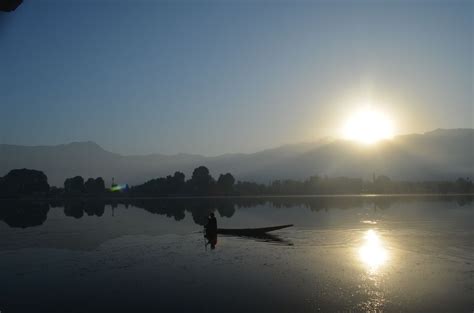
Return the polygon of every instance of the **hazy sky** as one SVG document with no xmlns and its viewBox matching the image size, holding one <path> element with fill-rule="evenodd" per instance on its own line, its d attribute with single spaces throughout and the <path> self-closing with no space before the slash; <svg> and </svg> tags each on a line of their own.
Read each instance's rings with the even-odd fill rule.
<svg viewBox="0 0 474 313">
<path fill-rule="evenodd" d="M 368 101 L 394 119 L 397 133 L 423 132 L 437 128 L 474 127 L 473 1 L 328 1 L 324 2 L 228 1 L 207 2 L 199 1 L 45 1 L 26 0 L 12 13 L 0 13 L 0 143 L 35 145 L 91 140 L 112 151 L 127 154 L 190 152 L 211 155 L 230 152 L 251 152 L 286 143 L 313 140 L 323 136 L 337 136 L 344 120 L 362 104 Z"/>
</svg>

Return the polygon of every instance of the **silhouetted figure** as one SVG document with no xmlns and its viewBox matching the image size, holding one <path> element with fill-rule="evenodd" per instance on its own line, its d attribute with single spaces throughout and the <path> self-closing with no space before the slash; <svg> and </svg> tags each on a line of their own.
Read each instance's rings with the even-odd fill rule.
<svg viewBox="0 0 474 313">
<path fill-rule="evenodd" d="M 206 230 L 205 238 L 207 239 L 206 247 L 209 244 L 212 250 L 214 250 L 217 244 L 217 231 L 215 232 L 208 231 Z"/>
<path fill-rule="evenodd" d="M 206 247 L 209 243 L 211 247 L 211 249 L 215 249 L 215 247 L 217 243 L 217 221 L 215 216 L 214 213 L 210 213 L 208 217 L 208 222 L 205 226 L 205 238 L 206 238 L 208 242 L 206 244 Z"/>
<path fill-rule="evenodd" d="M 215 216 L 214 213 L 210 213 L 208 217 L 208 222 L 205 227 L 207 232 L 208 231 L 217 232 L 217 221 Z"/>
</svg>

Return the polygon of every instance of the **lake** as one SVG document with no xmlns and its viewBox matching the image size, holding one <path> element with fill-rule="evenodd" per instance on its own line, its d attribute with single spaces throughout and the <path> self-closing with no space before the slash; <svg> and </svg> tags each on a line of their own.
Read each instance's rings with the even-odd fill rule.
<svg viewBox="0 0 474 313">
<path fill-rule="evenodd" d="M 332 312 L 336 311 L 367 312 L 472 312 L 474 307 L 474 206 L 471 197 L 348 196 L 342 197 L 205 198 L 195 199 L 140 199 L 109 202 L 93 200 L 57 201 L 52 202 L 0 201 L 0 309 L 1 313 L 24 312 L 150 312 Z M 219 236 L 214 250 L 206 243 L 202 230 L 210 212 L 215 212 L 219 227 L 228 228 L 264 227 L 291 223 L 295 226 L 273 232 L 271 236 L 251 237 Z"/>
</svg>

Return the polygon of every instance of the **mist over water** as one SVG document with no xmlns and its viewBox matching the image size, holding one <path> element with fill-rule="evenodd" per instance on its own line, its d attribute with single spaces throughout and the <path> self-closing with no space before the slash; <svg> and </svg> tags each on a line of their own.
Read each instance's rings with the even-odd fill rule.
<svg viewBox="0 0 474 313">
<path fill-rule="evenodd" d="M 7 312 L 69 312 L 140 311 L 251 312 L 274 311 L 282 312 L 345 311 L 463 312 L 473 309 L 474 207 L 471 197 L 409 197 L 311 197 L 164 199 L 134 200 L 130 202 L 62 201 L 56 203 L 1 201 L 0 246 L 0 278 L 3 286 L 0 295 L 0 310 Z M 202 229 L 210 212 L 216 213 L 219 228 L 243 228 L 271 226 L 291 223 L 296 226 L 271 233 L 271 238 L 219 236 L 214 251 L 205 245 Z"/>
</svg>

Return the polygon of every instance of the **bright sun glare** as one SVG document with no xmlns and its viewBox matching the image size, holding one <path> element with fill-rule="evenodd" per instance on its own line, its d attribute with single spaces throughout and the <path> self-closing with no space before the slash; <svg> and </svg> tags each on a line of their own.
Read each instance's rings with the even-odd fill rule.
<svg viewBox="0 0 474 313">
<path fill-rule="evenodd" d="M 394 136 L 394 129 L 392 120 L 389 117 L 382 113 L 377 111 L 366 109 L 358 112 L 351 116 L 346 122 L 343 129 L 343 137 L 346 139 L 355 141 L 366 144 L 372 144 L 381 140 L 390 139 Z"/>
<path fill-rule="evenodd" d="M 369 229 L 365 234 L 364 239 L 364 243 L 359 249 L 359 256 L 362 262 L 368 266 L 371 271 L 375 271 L 388 260 L 388 252 L 383 246 L 382 242 L 379 236 L 375 230 Z"/>
</svg>

